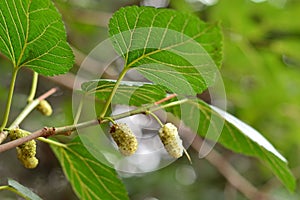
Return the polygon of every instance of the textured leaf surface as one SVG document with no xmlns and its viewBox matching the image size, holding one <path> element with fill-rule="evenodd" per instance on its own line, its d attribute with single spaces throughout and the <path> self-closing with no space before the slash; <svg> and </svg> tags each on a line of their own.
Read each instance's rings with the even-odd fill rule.
<svg viewBox="0 0 300 200">
<path fill-rule="evenodd" d="M 53 75 L 65 73 L 72 67 L 74 58 L 73 54 L 71 49 L 66 41 L 66 32 L 60 15 L 50 0 L 2 0 L 0 3 L 0 51 L 11 60 L 15 68 L 26 66 L 43 75 Z"/>
<path fill-rule="evenodd" d="M 203 22 L 198 18 L 192 15 L 182 13 L 168 9 L 159 9 L 148 7 L 139 7 L 133 6 L 122 8 L 114 14 L 109 23 L 109 33 L 115 49 L 125 60 L 125 68 L 129 69 L 134 68 L 144 75 L 145 77 L 153 82 L 164 86 L 173 93 L 182 94 L 191 94 L 200 93 L 214 82 L 215 73 L 221 61 L 221 33 L 217 24 L 209 25 Z"/>
<path fill-rule="evenodd" d="M 16 189 L 17 190 L 26 197 L 32 200 L 42 200 L 38 195 L 33 192 L 28 188 L 24 186 L 16 181 L 11 179 L 8 179 L 8 185 Z"/>
<path fill-rule="evenodd" d="M 143 104 L 152 103 L 165 97 L 166 93 L 162 88 L 156 85 L 151 84 L 142 82 L 138 82 L 122 81 L 115 95 L 114 96 L 113 103 L 118 104 L 123 104 L 130 105 L 139 106 Z M 115 80 L 106 80 L 100 79 L 102 80 L 95 80 L 87 82 L 82 85 L 82 90 L 89 94 L 95 93 L 97 98 L 101 100 L 106 100 L 110 94 L 115 84 Z"/>
<path fill-rule="evenodd" d="M 51 147 L 59 161 L 65 173 L 78 197 L 81 199 L 102 199 L 104 200 L 109 199 L 124 200 L 128 199 L 126 190 L 124 186 L 116 173 L 114 169 L 108 167 L 100 162 L 91 155 L 86 149 L 83 145 L 79 137 L 76 137 L 73 141 L 68 144 L 66 148 L 54 146 L 52 145 Z"/>
<path fill-rule="evenodd" d="M 257 131 L 238 119 L 226 112 L 218 108 L 211 106 L 200 100 L 194 100 L 188 102 L 186 105 L 178 106 L 168 109 L 168 111 L 181 118 L 188 127 L 190 127 L 201 136 L 216 141 L 225 147 L 235 152 L 250 156 L 256 157 L 266 164 L 283 183 L 289 190 L 294 190 L 295 186 L 295 179 L 288 167 L 286 159 L 275 149 L 271 143 L 267 140 Z M 224 124 L 224 127 L 219 126 Z"/>
</svg>

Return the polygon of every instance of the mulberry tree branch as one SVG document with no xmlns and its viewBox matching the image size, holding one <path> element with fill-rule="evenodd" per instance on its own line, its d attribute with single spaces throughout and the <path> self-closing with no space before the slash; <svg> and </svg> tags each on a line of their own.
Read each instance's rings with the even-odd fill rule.
<svg viewBox="0 0 300 200">
<path fill-rule="evenodd" d="M 75 130 L 84 128 L 97 125 L 102 123 L 106 123 L 110 121 L 108 119 L 104 117 L 104 118 L 95 119 L 88 121 L 72 125 L 60 127 L 54 128 L 56 127 L 45 127 L 41 129 L 36 131 L 28 136 L 17 139 L 4 144 L 0 145 L 0 153 L 20 145 L 31 140 L 41 137 L 48 138 L 48 137 L 60 134 L 65 135 L 69 135 Z M 157 106 L 157 104 L 144 106 L 128 112 L 126 112 L 113 116 L 109 117 L 114 120 L 115 120 L 127 117 L 138 114 L 144 114 L 148 111 L 152 112 L 160 109 L 169 107 L 187 102 L 190 99 L 182 99 L 184 100 L 175 101 L 161 106 Z M 166 99 L 164 100 L 166 101 L 170 98 Z"/>
</svg>

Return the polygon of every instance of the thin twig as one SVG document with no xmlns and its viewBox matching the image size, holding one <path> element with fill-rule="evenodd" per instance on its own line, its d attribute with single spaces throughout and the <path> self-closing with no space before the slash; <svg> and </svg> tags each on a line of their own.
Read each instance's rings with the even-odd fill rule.
<svg viewBox="0 0 300 200">
<path fill-rule="evenodd" d="M 27 105 L 18 116 L 15 120 L 10 126 L 9 128 L 11 129 L 12 128 L 18 127 L 20 124 L 29 114 L 39 103 L 40 101 L 45 99 L 54 94 L 58 89 L 59 88 L 52 88 L 34 100 L 27 104 Z"/>
<path fill-rule="evenodd" d="M 52 88 L 45 93 L 38 97 L 37 99 L 41 100 L 40 101 L 45 99 L 52 95 L 56 92 L 58 91 L 58 87 L 53 87 L 55 88 Z"/>
<path fill-rule="evenodd" d="M 53 88 L 46 92 L 36 99 L 28 103 L 24 109 L 22 111 L 16 118 L 9 127 L 9 129 L 15 128 L 19 126 L 19 125 L 30 113 L 39 103 L 40 101 L 45 99 L 52 95 L 53 94 L 59 89 L 57 88 Z M 0 145 L 7 137 L 8 133 L 7 131 L 4 131 L 0 132 Z"/>
<path fill-rule="evenodd" d="M 154 103 L 156 105 L 158 105 L 164 102 L 177 96 L 177 94 L 172 94 Z"/>
</svg>

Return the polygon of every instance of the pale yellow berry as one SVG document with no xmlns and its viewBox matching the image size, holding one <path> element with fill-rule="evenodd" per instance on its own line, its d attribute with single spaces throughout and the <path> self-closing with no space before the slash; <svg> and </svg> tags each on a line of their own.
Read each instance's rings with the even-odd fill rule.
<svg viewBox="0 0 300 200">
<path fill-rule="evenodd" d="M 53 111 L 51 105 L 47 102 L 49 101 L 43 100 L 41 100 L 37 107 L 37 111 L 38 109 L 42 114 L 46 116 L 50 116 L 51 115 Z"/>
<path fill-rule="evenodd" d="M 38 164 L 38 159 L 35 157 L 36 153 L 36 144 L 35 140 L 31 140 L 17 147 L 16 148 L 17 152 L 17 156 L 21 163 L 27 168 L 35 168 Z M 12 129 L 14 130 L 10 130 L 10 138 L 13 140 L 24 137 L 30 134 L 29 132 L 19 129 Z"/>
<path fill-rule="evenodd" d="M 22 162 L 25 168 L 32 169 L 37 167 L 39 161 L 38 160 L 36 157 L 30 157 L 32 158 L 28 158 L 25 160 L 20 161 Z"/>
<path fill-rule="evenodd" d="M 18 128 L 15 129 L 11 129 L 9 132 L 9 135 L 11 139 L 12 140 L 16 140 L 16 139 L 24 137 L 30 134 L 31 133 Z"/>
<path fill-rule="evenodd" d="M 138 145 L 138 144 L 137 140 L 135 136 L 132 132 L 130 128 L 125 124 L 121 123 L 117 124 L 113 124 L 110 130 L 110 132 L 112 136 L 113 139 L 117 145 L 121 154 L 122 154 L 125 156 L 129 156 L 135 153 L 137 149 Z"/>
<path fill-rule="evenodd" d="M 182 141 L 179 136 L 177 129 L 178 128 L 171 123 L 166 123 L 168 124 L 163 125 L 159 131 L 159 135 L 162 142 L 163 143 L 166 150 L 172 157 L 177 158 L 181 157 L 183 154 L 184 148 L 182 144 Z"/>
</svg>

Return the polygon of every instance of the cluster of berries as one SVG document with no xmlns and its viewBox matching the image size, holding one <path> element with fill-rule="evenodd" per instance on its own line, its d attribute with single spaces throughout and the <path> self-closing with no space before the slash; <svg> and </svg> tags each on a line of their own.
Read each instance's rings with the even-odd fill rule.
<svg viewBox="0 0 300 200">
<path fill-rule="evenodd" d="M 38 159 L 35 157 L 36 153 L 36 144 L 35 140 L 31 140 L 17 147 L 16 148 L 17 152 L 17 156 L 18 158 L 24 166 L 26 168 L 31 168 L 29 169 L 35 168 L 38 164 Z M 41 100 L 36 108 L 39 111 L 44 115 L 49 117 L 52 113 L 52 108 L 50 104 L 45 100 Z M 9 135 L 12 141 L 29 135 L 31 133 L 24 130 L 17 128 L 16 129 L 12 129 L 9 131 Z"/>
<path fill-rule="evenodd" d="M 113 139 L 118 146 L 120 153 L 124 155 L 125 156 L 129 156 L 135 153 L 137 149 L 138 144 L 137 140 L 135 136 L 127 125 L 123 123 L 116 123 L 111 126 L 110 132 Z M 178 128 L 171 123 L 167 123 L 162 126 L 159 131 L 159 136 L 166 150 L 169 154 L 171 156 L 175 158 L 178 158 L 182 156 L 184 151 L 185 150 L 183 146 L 182 141 L 179 136 L 177 129 Z"/>
<path fill-rule="evenodd" d="M 38 159 L 35 157 L 36 153 L 36 144 L 35 140 L 31 140 L 17 147 L 16 148 L 17 152 L 17 156 L 18 158 L 24 166 L 24 167 L 29 168 L 35 168 L 38 164 Z M 18 129 L 11 129 L 9 133 L 11 140 L 15 140 L 26 136 L 30 134 L 29 132 L 23 130 L 16 128 Z"/>
</svg>

